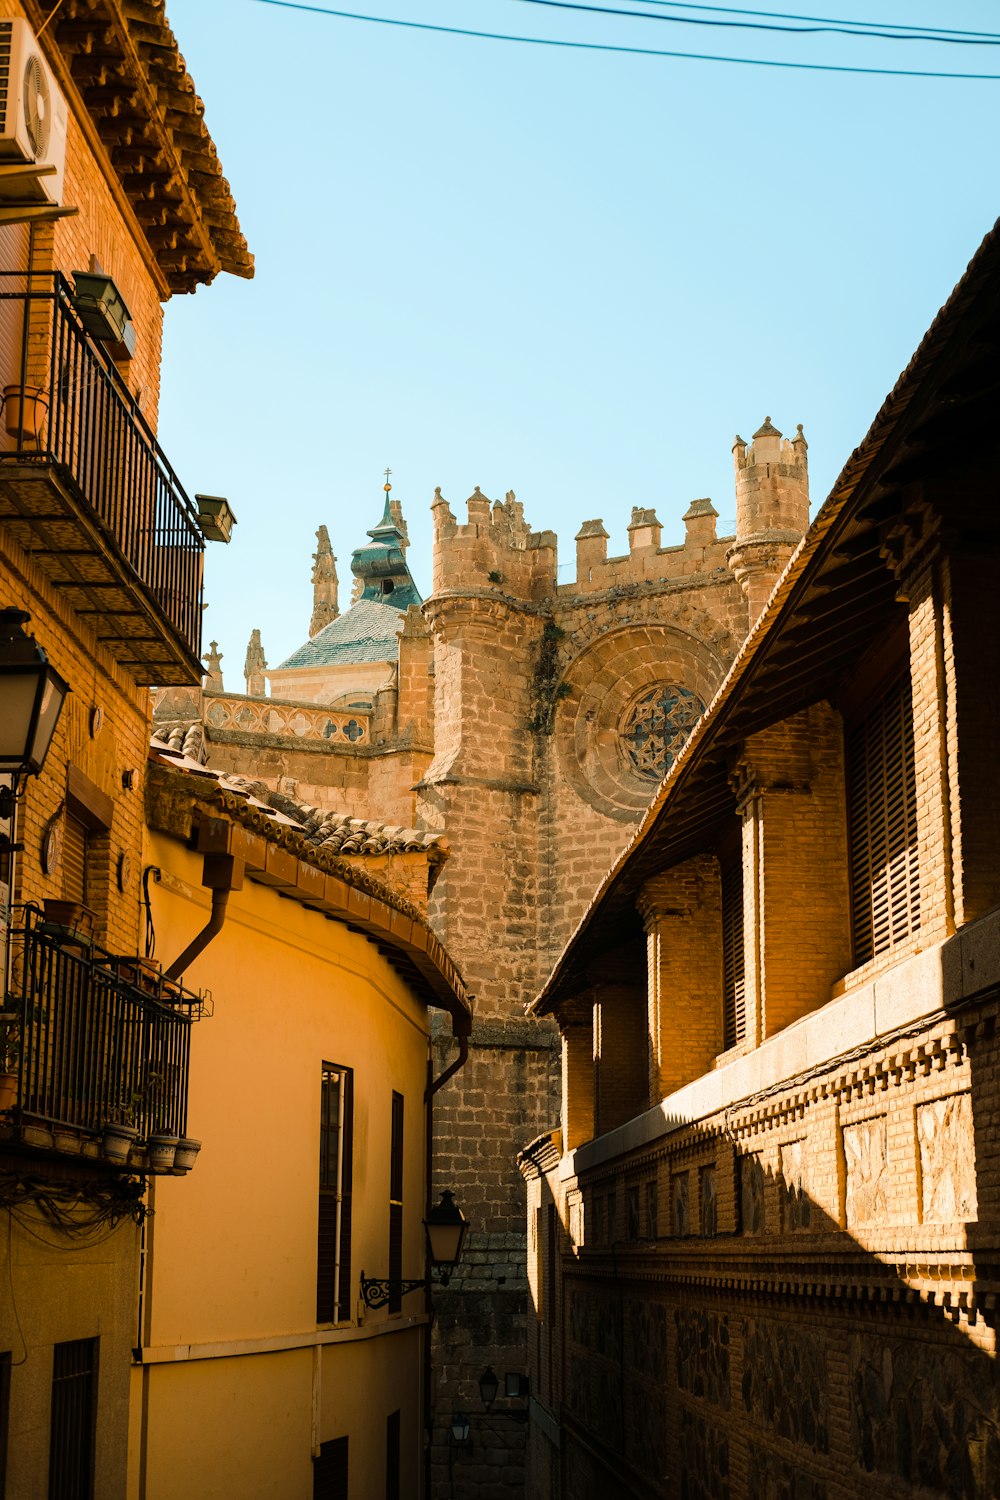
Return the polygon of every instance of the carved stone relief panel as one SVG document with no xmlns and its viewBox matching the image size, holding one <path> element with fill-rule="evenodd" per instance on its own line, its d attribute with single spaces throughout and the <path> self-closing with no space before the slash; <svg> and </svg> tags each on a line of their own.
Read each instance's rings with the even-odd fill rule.
<svg viewBox="0 0 1000 1500">
<path fill-rule="evenodd" d="M 682 1172 L 671 1176 L 671 1233 L 676 1236 L 685 1236 L 691 1233 L 691 1225 L 689 1191 L 689 1172 Z"/>
<path fill-rule="evenodd" d="M 825 1349 L 818 1343 L 813 1331 L 767 1321 L 748 1320 L 743 1324 L 744 1347 L 744 1368 L 742 1390 L 744 1408 L 757 1422 L 779 1435 L 821 1453 L 829 1452 L 829 1400 Z"/>
<path fill-rule="evenodd" d="M 782 1458 L 756 1445 L 751 1451 L 748 1478 L 748 1500 L 827 1500 L 828 1492 L 826 1484 L 792 1465 Z"/>
<path fill-rule="evenodd" d="M 730 1344 L 729 1321 L 727 1316 L 695 1309 L 676 1308 L 674 1315 L 675 1324 L 677 1385 L 680 1389 L 707 1400 L 727 1411 L 730 1406 Z"/>
<path fill-rule="evenodd" d="M 917 1108 L 917 1129 L 920 1157 L 923 1222 L 973 1221 L 977 1216 L 977 1196 L 972 1101 L 968 1092 L 925 1103 Z"/>
<path fill-rule="evenodd" d="M 764 1233 L 766 1228 L 764 1191 L 765 1173 L 761 1157 L 755 1153 L 737 1157 L 738 1180 L 742 1230 L 744 1234 L 755 1235 Z"/>
<path fill-rule="evenodd" d="M 844 1127 L 843 1134 L 846 1174 L 846 1215 L 848 1228 L 865 1225 L 878 1226 L 888 1223 L 889 1169 L 887 1143 L 887 1123 L 885 1114 Z"/>
<path fill-rule="evenodd" d="M 782 1210 L 784 1231 L 789 1232 L 811 1229 L 811 1202 L 808 1190 L 806 1140 L 799 1140 L 782 1146 L 780 1154 L 782 1186 Z"/>
<path fill-rule="evenodd" d="M 708 1237 L 715 1236 L 718 1232 L 718 1200 L 716 1170 L 715 1166 L 708 1166 L 701 1169 L 699 1177 L 701 1212 L 701 1235 Z"/>
<path fill-rule="evenodd" d="M 728 1443 L 722 1431 L 697 1414 L 682 1408 L 680 1426 L 681 1500 L 730 1500 L 729 1460 Z"/>
<path fill-rule="evenodd" d="M 949 1349 L 935 1343 L 881 1337 L 877 1334 L 855 1334 L 850 1337 L 848 1351 L 851 1394 L 851 1429 L 856 1461 L 867 1472 L 896 1476 L 928 1493 L 971 1500 L 995 1500 L 997 1476 L 1000 1472 L 1000 1405 L 992 1362 L 974 1346 Z"/>
</svg>

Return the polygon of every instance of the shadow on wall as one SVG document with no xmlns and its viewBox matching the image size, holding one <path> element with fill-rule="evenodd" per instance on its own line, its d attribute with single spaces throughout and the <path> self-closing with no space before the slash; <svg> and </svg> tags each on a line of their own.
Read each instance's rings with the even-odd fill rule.
<svg viewBox="0 0 1000 1500">
<path fill-rule="evenodd" d="M 654 1147 L 594 1169 L 581 1182 L 582 1198 L 561 1213 L 545 1176 L 536 1218 L 533 1388 L 563 1431 L 533 1422 L 529 1446 L 531 1500 L 625 1500 L 840 1500 L 860 1496 L 994 1500 L 1000 1492 L 1000 1406 L 995 1349 L 1000 1181 L 996 995 L 958 1009 L 951 1020 L 830 1070 L 823 1088 L 784 1086 L 773 1098 L 731 1108 L 724 1130 L 680 1123 Z M 546 1243 L 546 1223 L 558 1239 L 557 1255 Z"/>
</svg>

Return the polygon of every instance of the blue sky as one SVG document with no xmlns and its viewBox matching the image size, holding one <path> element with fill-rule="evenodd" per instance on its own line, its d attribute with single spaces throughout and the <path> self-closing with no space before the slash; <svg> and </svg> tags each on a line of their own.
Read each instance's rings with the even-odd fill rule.
<svg viewBox="0 0 1000 1500">
<path fill-rule="evenodd" d="M 731 442 L 770 416 L 785 433 L 805 424 L 815 511 L 999 210 L 995 148 L 1000 83 L 867 77 L 524 46 L 333 19 L 246 0 L 169 0 L 167 11 L 196 84 L 258 269 L 251 283 L 227 277 L 167 306 L 160 440 L 189 490 L 229 495 L 239 521 L 231 547 L 209 549 L 205 640 L 219 638 L 227 688 L 239 691 L 249 631 L 260 626 L 269 663 L 276 664 L 307 637 L 315 527 L 329 525 L 347 606 L 350 552 L 379 517 L 386 464 L 410 522 L 412 567 L 425 594 L 431 583 L 429 502 L 438 483 L 458 515 L 477 482 L 493 498 L 514 488 L 533 527 L 559 532 L 561 580 L 573 578 L 574 535 L 581 521 L 601 515 L 620 553 L 632 504 L 656 505 L 667 542 L 682 539 L 681 515 L 692 498 L 710 494 L 728 531 L 734 517 Z M 1000 73 L 1000 48 L 782 37 L 560 12 L 513 0 L 358 0 L 344 9 L 479 29 L 745 56 Z M 983 0 L 794 3 L 787 10 L 1000 31 L 1000 8 Z"/>
</svg>

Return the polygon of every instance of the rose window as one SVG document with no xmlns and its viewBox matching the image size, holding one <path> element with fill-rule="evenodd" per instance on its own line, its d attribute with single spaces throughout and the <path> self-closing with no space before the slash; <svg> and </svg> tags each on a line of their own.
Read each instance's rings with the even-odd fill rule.
<svg viewBox="0 0 1000 1500">
<path fill-rule="evenodd" d="M 627 765 L 638 776 L 651 781 L 659 781 L 670 767 L 704 710 L 704 704 L 692 691 L 674 684 L 664 684 L 645 691 L 631 702 L 620 721 L 619 740 Z"/>
</svg>

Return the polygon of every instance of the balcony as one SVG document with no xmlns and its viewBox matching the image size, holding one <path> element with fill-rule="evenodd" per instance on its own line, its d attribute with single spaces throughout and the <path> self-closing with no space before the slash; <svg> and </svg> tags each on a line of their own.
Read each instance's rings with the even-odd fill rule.
<svg viewBox="0 0 1000 1500">
<path fill-rule="evenodd" d="M 149 1147 L 152 1137 L 186 1140 L 191 1023 L 204 1012 L 206 1000 L 163 978 L 138 959 L 115 957 L 74 932 L 46 922 L 38 909 L 28 906 L 11 932 L 11 982 L 0 1018 L 0 1084 L 5 1069 L 14 1079 L 15 1098 L 0 1113 L 0 1147 L 26 1146 L 108 1160 L 123 1170 L 173 1170 L 173 1160 L 157 1159 Z M 126 1139 L 125 1150 L 118 1150 L 108 1136 Z"/>
<path fill-rule="evenodd" d="M 92 621 L 99 638 L 138 683 L 154 686 L 200 683 L 203 538 L 195 510 L 103 344 L 89 336 L 72 303 L 70 284 L 58 273 L 32 274 L 0 272 L 0 390 L 5 391 L 0 436 L 0 528 L 31 554 L 76 612 Z"/>
</svg>

